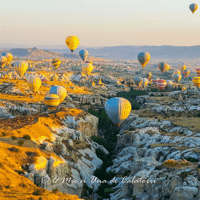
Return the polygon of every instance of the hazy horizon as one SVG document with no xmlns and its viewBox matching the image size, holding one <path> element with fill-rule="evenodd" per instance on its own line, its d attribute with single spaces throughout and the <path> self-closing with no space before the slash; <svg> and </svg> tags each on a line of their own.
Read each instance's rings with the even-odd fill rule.
<svg viewBox="0 0 200 200">
<path fill-rule="evenodd" d="M 200 27 L 200 12 L 198 9 L 193 15 L 189 9 L 189 5 L 194 2 L 188 0 L 180 1 L 174 1 L 170 0 L 163 2 L 158 0 L 150 1 L 145 0 L 137 1 L 124 0 L 123 2 L 119 0 L 112 0 L 108 1 L 102 0 L 95 0 L 97 1 L 87 0 L 83 1 L 79 0 L 74 1 L 64 0 L 46 0 L 40 1 L 20 0 L 16 1 L 12 0 L 8 0 L 1 3 L 1 21 L 0 28 L 1 32 L 0 43 L 6 43 L 30 45 L 38 45 L 42 46 L 49 45 L 65 45 L 65 38 L 70 35 L 75 35 L 79 37 L 80 41 L 79 47 L 96 47 L 94 48 L 113 46 L 161 46 L 165 45 L 182 46 L 193 46 L 200 45 L 199 37 Z"/>
</svg>

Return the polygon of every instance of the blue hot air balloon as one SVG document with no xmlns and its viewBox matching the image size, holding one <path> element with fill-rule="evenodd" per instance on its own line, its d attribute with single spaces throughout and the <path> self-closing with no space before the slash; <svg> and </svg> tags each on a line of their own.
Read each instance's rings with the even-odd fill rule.
<svg viewBox="0 0 200 200">
<path fill-rule="evenodd" d="M 79 54 L 83 61 L 85 61 L 85 60 L 88 56 L 89 54 L 87 50 L 83 50 L 83 49 L 79 51 Z"/>
</svg>

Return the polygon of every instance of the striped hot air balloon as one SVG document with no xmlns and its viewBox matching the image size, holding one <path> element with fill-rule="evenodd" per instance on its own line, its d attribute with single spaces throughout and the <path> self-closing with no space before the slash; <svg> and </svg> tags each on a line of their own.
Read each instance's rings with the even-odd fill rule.
<svg viewBox="0 0 200 200">
<path fill-rule="evenodd" d="M 200 77 L 194 77 L 193 80 L 194 85 L 195 83 L 195 86 L 200 87 Z"/>
<path fill-rule="evenodd" d="M 196 69 L 196 72 L 199 77 L 200 75 L 200 69 Z"/>
<path fill-rule="evenodd" d="M 47 107 L 49 110 L 53 110 L 57 108 L 57 107 L 60 103 L 60 97 L 58 95 L 54 94 L 46 94 L 48 95 L 44 98 L 44 102 Z"/>
<path fill-rule="evenodd" d="M 161 79 L 158 78 L 153 78 L 150 80 L 154 83 L 158 83 L 156 82 Z"/>
<path fill-rule="evenodd" d="M 167 84 L 167 82 L 163 79 L 161 79 L 157 81 L 157 85 L 160 90 L 162 91 L 165 87 Z"/>
</svg>

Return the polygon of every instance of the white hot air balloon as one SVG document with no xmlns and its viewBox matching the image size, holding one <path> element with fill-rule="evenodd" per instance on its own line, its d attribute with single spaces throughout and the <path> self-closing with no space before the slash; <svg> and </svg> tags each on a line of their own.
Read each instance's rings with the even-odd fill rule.
<svg viewBox="0 0 200 200">
<path fill-rule="evenodd" d="M 116 97 L 108 100 L 105 104 L 105 110 L 108 116 L 111 120 L 112 122 L 118 126 L 128 117 L 132 109 L 131 103 L 126 99 L 120 97 Z"/>
</svg>

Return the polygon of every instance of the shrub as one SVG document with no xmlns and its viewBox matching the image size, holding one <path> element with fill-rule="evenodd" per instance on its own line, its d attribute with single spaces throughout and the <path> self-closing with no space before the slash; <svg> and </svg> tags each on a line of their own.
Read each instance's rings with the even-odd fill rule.
<svg viewBox="0 0 200 200">
<path fill-rule="evenodd" d="M 59 189 L 57 188 L 52 191 L 52 192 L 56 194 L 59 192 Z"/>
<path fill-rule="evenodd" d="M 31 137 L 29 135 L 25 135 L 22 137 L 26 140 L 31 140 Z"/>
<path fill-rule="evenodd" d="M 24 141 L 20 140 L 19 142 L 18 140 L 18 145 L 21 146 L 24 144 Z"/>
<path fill-rule="evenodd" d="M 190 162 L 198 162 L 198 159 L 191 157 L 186 157 L 185 159 Z"/>
<path fill-rule="evenodd" d="M 11 137 L 13 141 L 18 139 L 14 136 L 13 136 Z"/>
<path fill-rule="evenodd" d="M 197 117 L 200 117 L 200 113 L 199 114 L 198 112 Z"/>
<path fill-rule="evenodd" d="M 2 136 L 5 136 L 7 134 L 4 132 L 2 132 Z"/>
<path fill-rule="evenodd" d="M 19 152 L 19 149 L 15 147 L 10 147 L 12 148 L 8 148 L 8 150 L 16 152 Z"/>
<path fill-rule="evenodd" d="M 40 189 L 35 190 L 32 194 L 38 196 L 43 194 L 44 192 L 44 190 Z"/>
<path fill-rule="evenodd" d="M 174 112 L 172 115 L 173 116 L 175 116 Z"/>
</svg>

